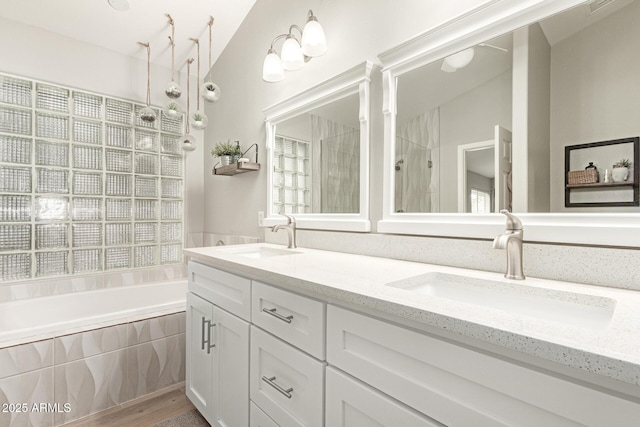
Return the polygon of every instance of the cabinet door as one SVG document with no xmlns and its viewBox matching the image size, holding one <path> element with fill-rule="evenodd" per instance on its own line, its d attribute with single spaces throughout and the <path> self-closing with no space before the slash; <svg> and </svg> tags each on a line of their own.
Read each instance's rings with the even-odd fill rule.
<svg viewBox="0 0 640 427">
<path fill-rule="evenodd" d="M 190 292 L 187 296 L 186 354 L 186 395 L 202 415 L 211 423 L 212 406 L 212 367 L 213 355 L 210 348 L 211 326 L 213 319 L 213 305 L 207 301 Z"/>
<path fill-rule="evenodd" d="M 218 427 L 249 426 L 249 323 L 215 306 L 213 310 L 214 325 L 212 329 L 212 340 L 214 360 L 213 371 L 213 416 L 212 425 Z"/>
<path fill-rule="evenodd" d="M 332 367 L 328 367 L 326 371 L 326 425 L 333 427 L 394 427 L 398 426 L 409 427 L 443 427 L 444 425 L 429 418 Z"/>
</svg>

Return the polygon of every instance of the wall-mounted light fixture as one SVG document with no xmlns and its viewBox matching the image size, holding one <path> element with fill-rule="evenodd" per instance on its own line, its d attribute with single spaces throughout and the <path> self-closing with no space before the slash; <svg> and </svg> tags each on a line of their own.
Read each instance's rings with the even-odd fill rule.
<svg viewBox="0 0 640 427">
<path fill-rule="evenodd" d="M 279 35 L 273 40 L 265 58 L 263 66 L 263 80 L 267 82 L 277 82 L 283 80 L 285 76 L 284 71 L 291 71 L 299 69 L 312 58 L 323 55 L 327 50 L 327 45 L 324 31 L 311 10 L 309 9 L 307 22 L 302 30 L 298 25 L 291 25 L 288 33 Z M 281 54 L 279 57 L 274 48 L 275 43 L 279 40 L 284 38 L 285 40 L 281 49 Z M 292 32 L 295 28 L 300 34 L 300 42 Z"/>
</svg>

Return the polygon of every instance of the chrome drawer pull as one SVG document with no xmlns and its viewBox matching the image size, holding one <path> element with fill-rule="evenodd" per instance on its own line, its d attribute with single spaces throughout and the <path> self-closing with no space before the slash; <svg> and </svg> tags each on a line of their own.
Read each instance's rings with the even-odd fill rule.
<svg viewBox="0 0 640 427">
<path fill-rule="evenodd" d="M 205 344 L 209 342 L 206 340 L 205 339 L 205 324 L 209 321 L 206 321 L 204 316 L 202 316 L 202 325 L 201 329 L 202 333 L 202 337 L 201 339 L 202 343 L 201 350 L 204 350 L 205 348 Z"/>
<path fill-rule="evenodd" d="M 210 354 L 211 349 L 215 347 L 215 344 L 212 344 L 212 340 L 211 337 L 212 333 L 212 329 L 217 325 L 209 320 L 205 320 L 204 315 L 202 318 L 202 345 L 201 350 L 205 350 L 205 343 L 207 347 L 207 354 Z M 207 332 L 207 337 L 205 340 L 205 324 L 209 324 L 206 328 Z"/>
<path fill-rule="evenodd" d="M 268 309 L 263 307 L 262 311 L 275 317 L 287 323 L 291 323 L 294 316 L 292 315 L 286 316 L 286 317 L 278 313 L 276 308 Z"/>
<path fill-rule="evenodd" d="M 274 388 L 279 392 L 285 396 L 290 399 L 292 398 L 292 394 L 291 393 L 294 389 L 291 387 L 287 389 L 285 389 L 276 383 L 275 382 L 276 377 L 274 376 L 270 378 L 266 377 L 267 376 L 262 376 L 262 380 Z"/>
</svg>

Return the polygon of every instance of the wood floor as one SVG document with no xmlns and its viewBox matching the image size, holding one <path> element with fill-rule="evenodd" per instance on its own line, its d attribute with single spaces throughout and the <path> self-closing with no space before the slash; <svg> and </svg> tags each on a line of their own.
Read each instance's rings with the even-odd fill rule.
<svg viewBox="0 0 640 427">
<path fill-rule="evenodd" d="M 185 394 L 184 386 L 183 386 L 143 401 L 107 410 L 96 414 L 64 425 L 64 427 L 150 427 L 156 424 L 194 409 L 194 407 L 188 399 Z"/>
</svg>

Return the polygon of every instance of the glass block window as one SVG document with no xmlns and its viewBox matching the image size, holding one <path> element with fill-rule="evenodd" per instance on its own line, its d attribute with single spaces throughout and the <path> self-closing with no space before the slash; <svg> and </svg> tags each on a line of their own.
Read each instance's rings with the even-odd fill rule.
<svg viewBox="0 0 640 427">
<path fill-rule="evenodd" d="M 282 136 L 276 136 L 275 140 L 274 159 L 273 192 L 273 210 L 277 213 L 311 213 L 311 172 L 310 155 L 311 147 L 309 142 L 294 139 Z"/>
<path fill-rule="evenodd" d="M 156 123 L 150 124 L 141 121 L 136 115 L 144 105 L 99 94 L 13 76 L 0 74 L 0 282 L 73 274 L 82 274 L 182 262 L 183 230 L 184 159 L 179 144 L 184 117 L 168 118 L 159 113 Z"/>
</svg>

